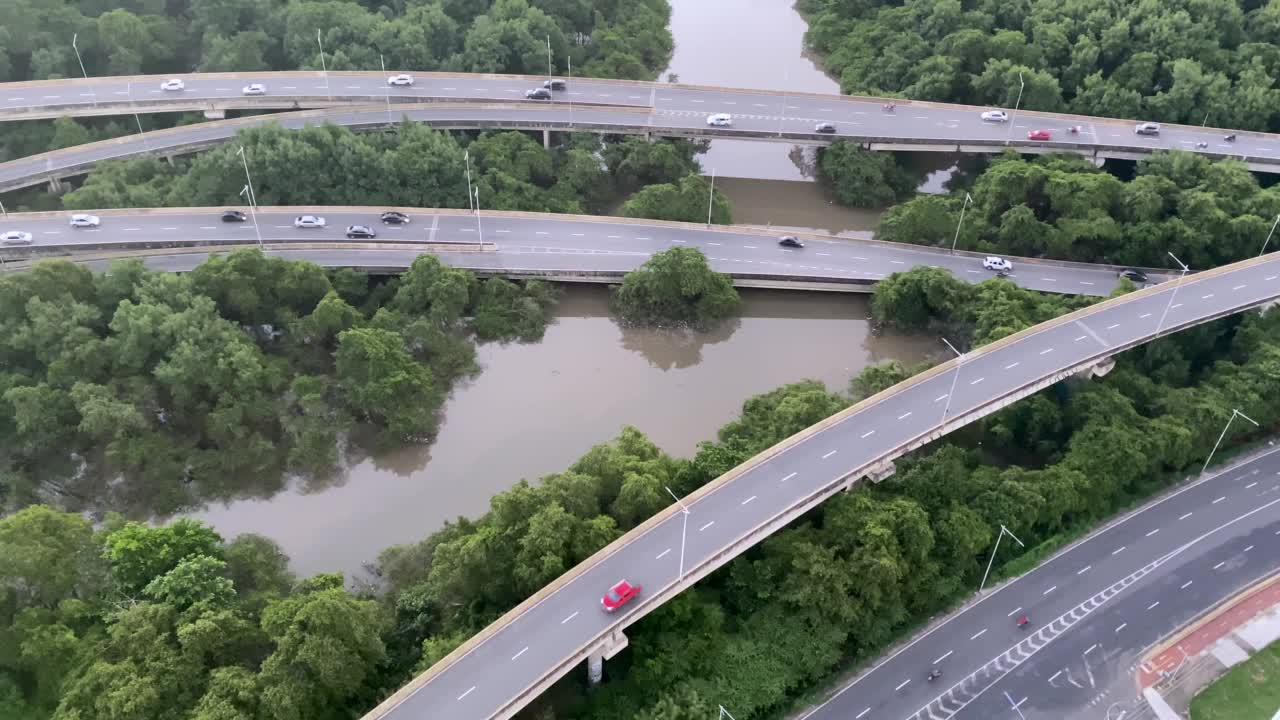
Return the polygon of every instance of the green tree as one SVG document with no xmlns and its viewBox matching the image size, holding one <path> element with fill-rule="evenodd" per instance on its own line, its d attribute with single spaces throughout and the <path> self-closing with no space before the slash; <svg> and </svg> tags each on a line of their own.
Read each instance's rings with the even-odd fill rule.
<svg viewBox="0 0 1280 720">
<path fill-rule="evenodd" d="M 712 272 L 702 252 L 692 248 L 674 248 L 656 253 L 639 268 L 626 274 L 614 294 L 612 303 L 615 311 L 624 322 L 655 325 L 686 325 L 702 329 L 708 328 L 730 316 L 738 307 L 739 297 L 728 276 Z"/>
<path fill-rule="evenodd" d="M 645 186 L 629 198 L 620 209 L 623 216 L 673 221 L 698 222 L 706 223 L 708 219 L 714 224 L 728 224 L 732 221 L 729 201 L 718 191 L 713 191 L 708 181 L 699 175 L 691 174 L 685 176 L 675 183 L 665 183 Z"/>
<path fill-rule="evenodd" d="M 440 395 L 429 368 L 415 361 L 406 350 L 403 337 L 391 331 L 372 328 L 356 328 L 339 333 L 335 356 L 337 378 L 347 402 L 354 411 L 383 425 L 391 436 L 401 440 L 424 437 L 434 431 Z"/>
<path fill-rule="evenodd" d="M 917 182 L 910 174 L 899 166 L 895 157 L 891 154 L 866 151 L 857 145 L 843 141 L 839 141 L 820 151 L 818 165 L 819 174 L 831 185 L 836 197 L 842 204 L 860 207 L 873 207 L 884 206 L 896 199 L 903 199 L 915 190 Z"/>
</svg>

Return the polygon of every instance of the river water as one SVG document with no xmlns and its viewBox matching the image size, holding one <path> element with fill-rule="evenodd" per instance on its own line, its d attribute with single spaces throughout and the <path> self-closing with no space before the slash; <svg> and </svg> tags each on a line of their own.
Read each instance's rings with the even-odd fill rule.
<svg viewBox="0 0 1280 720">
<path fill-rule="evenodd" d="M 227 537 L 251 531 L 275 538 L 292 559 L 295 571 L 305 574 L 339 570 L 354 574 L 386 546 L 418 541 L 450 519 L 484 513 L 490 497 L 523 478 L 532 480 L 563 469 L 593 445 L 613 438 L 626 423 L 636 426 L 667 452 L 686 457 L 737 414 L 745 398 L 803 378 L 816 378 L 839 390 L 864 365 L 892 358 L 913 362 L 939 350 L 932 341 L 893 335 L 871 336 L 866 296 L 746 290 L 742 317 L 707 335 L 621 328 L 609 315 L 605 287 L 568 287 L 543 340 L 535 344 L 485 345 L 478 350 L 482 374 L 455 390 L 445 406 L 440 434 L 432 445 L 406 448 L 355 461 L 337 483 L 319 486 L 294 483 L 273 497 L 220 503 L 192 515 L 212 524 Z M 682 82 L 834 93 L 839 88 L 801 53 L 805 24 L 787 0 L 674 0 L 672 28 L 678 45 L 669 70 Z M 868 235 L 880 213 L 835 206 L 812 179 L 812 155 L 785 144 L 716 141 L 701 162 L 734 204 L 735 222 Z"/>
</svg>

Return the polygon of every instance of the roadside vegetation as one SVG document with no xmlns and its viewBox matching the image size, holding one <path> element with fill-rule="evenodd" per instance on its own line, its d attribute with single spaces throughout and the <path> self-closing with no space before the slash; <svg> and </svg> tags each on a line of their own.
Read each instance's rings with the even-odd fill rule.
<svg viewBox="0 0 1280 720">
<path fill-rule="evenodd" d="M 733 315 L 738 309 L 740 298 L 728 274 L 713 272 L 704 254 L 696 248 L 676 247 L 653 254 L 642 266 L 624 275 L 622 284 L 614 289 L 611 306 L 622 322 L 630 324 L 707 330 Z"/>
<path fill-rule="evenodd" d="M 534 281 L 520 286 L 501 279 L 478 281 L 470 272 L 446 267 L 431 255 L 420 256 L 403 276 L 377 279 L 346 269 L 328 272 L 315 264 L 266 257 L 255 249 L 213 258 L 184 275 L 147 271 L 139 261 L 120 261 L 100 275 L 66 261 L 40 262 L 31 271 L 0 276 L 0 505 L 9 510 L 39 501 L 69 506 L 120 507 L 143 513 L 173 513 L 212 498 L 229 498 L 274 476 L 281 485 L 286 472 L 322 478 L 340 468 L 344 451 L 358 434 L 379 445 L 429 440 L 436 430 L 439 410 L 455 380 L 476 373 L 475 341 L 540 340 L 556 296 L 550 285 Z"/>
<path fill-rule="evenodd" d="M 1190 708 L 1190 720 L 1273 720 L 1277 708 L 1280 708 L 1280 643 L 1274 642 L 1243 663 L 1232 668 L 1223 676 L 1193 698 Z"/>
<path fill-rule="evenodd" d="M 366 596 L 341 589 L 341 578 L 323 575 L 298 583 L 285 572 L 285 561 L 271 541 L 250 536 L 228 543 L 191 520 L 152 530 L 110 518 L 96 531 L 78 516 L 34 506 L 0 521 L 0 634 L 15 651 L 0 655 L 0 702 L 10 717 L 95 719 L 346 717 L 360 713 L 538 588 L 671 502 L 664 488 L 686 495 L 764 448 L 918 371 L 890 362 L 866 369 L 841 393 L 814 382 L 795 383 L 746 401 L 740 416 L 687 460 L 668 457 L 632 428 L 592 450 L 564 471 L 495 495 L 485 516 L 453 522 L 418 544 L 388 548 L 379 558 L 382 593 Z M 1003 522 L 1033 551 L 1109 517 L 1116 510 L 1159 490 L 1207 455 L 1233 406 L 1243 408 L 1271 433 L 1280 423 L 1280 312 L 1226 318 L 1126 353 L 1104 379 L 1066 381 L 982 420 L 899 463 L 898 474 L 881 484 L 838 495 L 630 628 L 631 648 L 608 663 L 606 684 L 588 695 L 574 672 L 530 712 L 541 720 L 635 717 L 645 720 L 702 720 L 724 696 L 733 696 L 735 717 L 760 718 L 784 710 L 843 669 L 874 657 L 911 628 L 970 594 L 980 578 L 997 528 Z M 1238 423 L 1223 444 L 1232 448 L 1250 437 Z M 1011 547 L 997 565 L 1019 562 Z"/>
<path fill-rule="evenodd" d="M 169 3 L 147 0 L 120 5 L 89 0 L 9 3 L 0 40 L 0 82 L 83 77 L 72 42 L 73 35 L 88 76 L 322 69 L 317 30 L 325 50 L 323 67 L 331 71 L 349 70 L 430 71 L 530 74 L 544 76 L 548 72 L 547 41 L 550 37 L 554 73 L 565 74 L 571 57 L 574 76 L 652 80 L 667 65 L 674 45 L 668 26 L 671 9 L 667 0 L 409 0 L 382 4 L 347 0 L 215 0 Z M 0 142 L 0 161 L 138 131 L 132 119 L 63 119 L 61 127 L 45 121 L 8 123 Z M 199 114 L 160 114 L 142 119 L 147 130 L 200 121 Z"/>
<path fill-rule="evenodd" d="M 1280 186 L 1261 187 L 1257 177 L 1238 161 L 1213 162 L 1193 154 L 1169 151 L 1138 161 L 1133 179 L 1124 181 L 1074 155 L 1042 156 L 1027 160 L 1013 153 L 1000 156 L 965 189 L 972 197 L 959 235 L 958 248 L 982 252 L 1179 269 L 1166 253 L 1170 252 L 1196 271 L 1258 255 L 1280 210 Z M 949 247 L 954 238 L 964 200 L 963 190 L 950 196 L 926 195 L 892 207 L 882 216 L 877 237 L 891 241 Z M 1277 250 L 1277 236 L 1267 250 Z"/>
<path fill-rule="evenodd" d="M 1280 9 L 1275 4 L 1229 0 L 1205 3 L 1183 0 L 1156 3 L 1066 4 L 1052 0 L 1031 0 L 1025 3 L 964 5 L 956 0 L 896 3 L 884 1 L 800 0 L 797 7 L 810 21 L 806 40 L 822 57 L 827 70 L 839 78 L 843 92 L 1013 108 L 1021 87 L 1020 108 L 1265 131 L 1280 132 L 1280 47 Z"/>
</svg>

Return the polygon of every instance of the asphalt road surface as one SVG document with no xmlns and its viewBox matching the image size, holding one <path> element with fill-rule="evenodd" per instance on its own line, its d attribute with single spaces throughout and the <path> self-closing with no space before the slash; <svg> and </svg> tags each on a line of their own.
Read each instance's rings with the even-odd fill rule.
<svg viewBox="0 0 1280 720">
<path fill-rule="evenodd" d="M 807 720 L 947 720 L 1019 720 L 1018 711 L 1028 720 L 1098 719 L 1127 710 L 1130 715 L 1143 703 L 1137 698 L 1134 671 L 1142 651 L 1204 610 L 1272 571 L 1280 554 L 1280 450 L 1203 480 L 1109 527 L 955 615 L 856 680 L 828 702 L 803 717 Z M 1017 629 L 1016 620 L 1026 614 L 1033 621 L 1027 631 Z M 1141 576 L 1111 595 L 1105 592 L 1141 572 Z M 942 678 L 929 683 L 927 675 L 934 668 L 942 670 Z M 1044 642 L 1034 650 L 1028 640 L 1039 633 Z"/>
<path fill-rule="evenodd" d="M 873 138 L 884 142 L 936 140 L 943 144 L 1008 141 L 1043 148 L 1099 145 L 1123 153 L 1175 149 L 1239 157 L 1255 162 L 1280 162 L 1280 135 L 1241 133 L 1235 142 L 1224 141 L 1225 130 L 1168 126 L 1157 136 L 1137 135 L 1130 121 L 1019 112 L 1008 122 L 984 122 L 975 108 L 953 105 L 900 103 L 893 112 L 884 112 L 881 101 L 832 95 L 790 95 L 734 89 L 704 89 L 662 84 L 625 84 L 599 80 L 577 81 L 551 101 L 523 101 L 523 91 L 542 80 L 459 76 L 446 79 L 422 78 L 411 88 L 388 88 L 383 74 L 329 74 L 333 92 L 367 99 L 375 105 L 361 110 L 335 109 L 318 116 L 278 118 L 287 128 L 322 122 L 361 126 L 407 115 L 415 120 L 451 125 L 543 122 L 589 130 L 593 125 L 626 126 L 638 132 L 673 133 L 696 130 L 724 137 L 752 138 L 751 133 L 813 133 L 818 122 L 833 122 L 837 133 L 820 138 Z M 324 82 L 317 76 L 272 77 L 271 73 L 245 73 L 234 81 L 188 76 L 186 90 L 170 94 L 158 89 L 161 78 L 138 83 L 112 78 L 27 84 L 0 84 L 0 121 L 5 118 L 4 110 L 67 103 L 92 108 L 95 102 L 119 102 L 119 113 L 134 112 L 128 102 L 147 102 L 179 94 L 183 100 L 238 101 L 242 84 L 263 81 L 272 95 L 287 94 L 305 106 L 327 103 Z M 217 122 L 186 126 L 181 132 L 139 135 L 133 139 L 69 149 L 0 165 L 0 183 L 6 188 L 35 171 L 74 167 L 107 158 L 172 149 L 229 137 L 240 125 Z M 397 103 L 431 100 L 510 102 L 508 107 L 396 107 Z M 716 113 L 730 113 L 732 127 L 707 127 L 707 117 Z M 1051 132 L 1048 141 L 1028 142 L 1027 132 L 1042 129 Z M 608 103 L 619 107 L 574 106 L 574 102 Z"/>
<path fill-rule="evenodd" d="M 471 269 L 552 270 L 630 270 L 645 262 L 652 253 L 672 247 L 693 247 L 704 251 L 716 271 L 732 273 L 842 279 L 877 279 L 924 264 L 946 268 L 965 281 L 979 282 L 994 276 L 977 258 L 921 248 L 843 239 L 809 240 L 803 249 L 780 248 L 775 237 L 723 230 L 704 231 L 659 225 L 585 221 L 553 215 L 533 218 L 483 214 L 479 217 L 410 211 L 414 221 L 407 226 L 383 226 L 375 213 L 329 212 L 320 207 L 257 212 L 257 226 L 265 243 L 345 241 L 345 228 L 351 224 L 366 224 L 378 231 L 377 243 L 403 241 L 477 243 L 480 239 L 498 246 L 497 252 L 461 252 L 441 255 L 446 262 Z M 37 219 L 14 214 L 0 221 L 0 231 L 20 230 L 32 233 L 36 246 L 68 247 L 153 242 L 258 241 L 253 222 L 223 223 L 220 208 L 194 209 L 188 214 L 103 214 L 100 228 L 71 228 L 66 216 Z M 1109 295 L 1119 280 L 1112 269 L 1082 264 L 1056 264 L 1018 260 L 1009 279 L 1031 289 L 1087 295 Z M 417 252 L 388 250 L 331 251 L 307 250 L 300 256 L 326 265 L 379 264 L 369 258 L 381 257 L 388 266 L 408 265 Z M 307 212 L 325 216 L 328 225 L 322 229 L 298 229 L 292 225 L 294 217 Z M 181 262 L 199 261 L 195 256 Z"/>
<path fill-rule="evenodd" d="M 982 354 L 966 356 L 958 366 L 890 395 L 755 466 L 689 505 L 688 516 L 677 513 L 629 539 L 623 546 L 572 578 L 380 715 L 393 718 L 449 717 L 461 720 L 490 717 L 583 648 L 622 626 L 655 592 L 678 584 L 682 570 L 711 560 L 815 493 L 838 484 L 853 468 L 866 467 L 941 426 L 944 413 L 955 419 L 1037 380 L 1077 366 L 1118 347 L 1150 338 L 1160 329 L 1186 324 L 1280 296 L 1280 257 L 1211 276 L 1190 276 L 1181 284 L 1165 284 L 1150 294 L 1096 310 L 1079 320 L 1044 328 L 1022 339 Z M 601 612 L 600 594 L 623 578 L 648 588 L 634 604 L 612 615 Z M 1015 603 L 1028 606 L 1039 620 L 1054 614 L 1054 593 L 1042 590 Z M 895 683 L 912 680 L 898 692 L 919 692 L 925 666 L 918 663 L 892 677 Z M 918 704 L 894 705 L 894 712 L 916 710 L 927 698 Z"/>
<path fill-rule="evenodd" d="M 728 88 L 709 89 L 660 83 L 621 82 L 596 79 L 569 79 L 568 90 L 555 92 L 551 104 L 582 102 L 652 108 L 661 113 L 691 114 L 699 123 L 712 113 L 729 113 L 744 125 L 766 119 L 765 130 L 787 121 L 811 128 L 817 122 L 834 122 L 839 131 L 863 135 L 929 137 L 951 140 L 1023 136 L 1031 129 L 1049 129 L 1052 142 L 1080 141 L 1107 145 L 1192 149 L 1202 141 L 1213 151 L 1280 160 L 1280 136 L 1249 133 L 1230 144 L 1223 139 L 1226 130 L 1170 127 L 1157 137 L 1134 135 L 1134 122 L 1078 116 L 1052 118 L 1022 111 L 1009 123 L 984 123 L 972 107 L 936 104 L 924 106 L 901 102 L 892 113 L 884 112 L 881 100 L 843 96 L 799 95 Z M 181 95 L 183 100 L 214 100 L 225 106 L 243 99 L 242 88 L 251 83 L 263 83 L 268 96 L 296 99 L 308 106 L 323 106 L 330 97 L 363 98 L 371 102 L 410 102 L 427 99 L 523 101 L 525 90 L 540 86 L 544 79 L 460 74 L 443 77 L 417 76 L 413 87 L 390 87 L 385 80 L 398 70 L 385 73 L 239 73 L 231 79 L 196 74 L 152 77 L 136 81 L 111 77 L 0 85 L 0 110 L 70 105 L 120 104 L 121 113 L 130 112 L 129 103 L 151 102 Z M 162 91 L 159 84 L 169 77 L 183 78 L 186 88 L 181 91 Z M 1080 127 L 1080 133 L 1072 137 L 1067 128 Z"/>
</svg>

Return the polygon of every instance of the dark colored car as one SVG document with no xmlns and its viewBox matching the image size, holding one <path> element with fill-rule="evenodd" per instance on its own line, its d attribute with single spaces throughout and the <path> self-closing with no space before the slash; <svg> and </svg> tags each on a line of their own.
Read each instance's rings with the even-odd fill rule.
<svg viewBox="0 0 1280 720">
<path fill-rule="evenodd" d="M 836 133 L 836 127 L 834 123 L 828 122 L 819 122 L 815 128 L 815 132 L 820 133 L 829 133 L 833 134 Z"/>
<path fill-rule="evenodd" d="M 244 222 L 247 218 L 246 214 L 240 211 L 228 209 L 223 211 L 221 218 L 223 222 Z"/>
<path fill-rule="evenodd" d="M 1136 283 L 1144 283 L 1148 281 L 1148 277 L 1146 273 L 1140 270 L 1132 268 L 1127 268 L 1119 271 L 1119 276 Z"/>
<path fill-rule="evenodd" d="M 641 586 L 637 585 L 631 585 L 627 580 L 621 580 L 614 586 L 605 593 L 601 600 L 603 609 L 607 612 L 614 612 L 638 595 L 641 591 Z"/>
<path fill-rule="evenodd" d="M 563 91 L 567 89 L 567 84 L 565 80 L 559 79 L 551 79 L 543 82 L 543 88 L 544 88 L 554 91 Z"/>
<path fill-rule="evenodd" d="M 803 243 L 793 236 L 785 236 L 780 239 L 778 244 L 781 246 L 791 248 L 802 248 L 804 247 Z"/>
<path fill-rule="evenodd" d="M 345 235 L 349 238 L 359 238 L 370 239 L 376 237 L 376 233 L 371 227 L 360 225 L 352 225 L 347 227 Z"/>
<path fill-rule="evenodd" d="M 526 91 L 525 95 L 526 99 L 539 100 L 548 100 L 552 98 L 551 91 L 545 88 L 536 88 Z"/>
<path fill-rule="evenodd" d="M 410 223 L 411 219 L 407 214 L 396 211 L 386 211 L 380 217 L 382 223 L 390 225 L 406 225 Z"/>
</svg>

